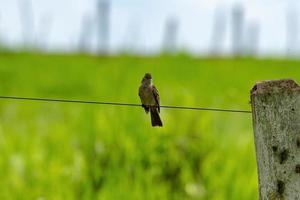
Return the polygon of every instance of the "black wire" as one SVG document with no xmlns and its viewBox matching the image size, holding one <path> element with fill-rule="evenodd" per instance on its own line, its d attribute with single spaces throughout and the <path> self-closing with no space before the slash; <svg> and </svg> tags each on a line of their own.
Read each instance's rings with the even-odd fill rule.
<svg viewBox="0 0 300 200">
<path fill-rule="evenodd" d="M 36 101 L 55 102 L 71 103 L 88 104 L 108 105 L 119 106 L 125 106 L 140 107 L 143 105 L 139 104 L 126 103 L 108 102 L 96 101 L 76 100 L 59 99 L 41 98 L 26 97 L 8 96 L 0 96 L 0 99 L 20 100 Z M 176 109 L 195 110 L 214 111 L 215 112 L 224 112 L 243 113 L 253 113 L 250 111 L 246 110 L 226 109 L 213 108 L 195 107 L 175 106 L 166 106 L 162 105 L 159 107 L 163 108 L 172 109 Z"/>
</svg>

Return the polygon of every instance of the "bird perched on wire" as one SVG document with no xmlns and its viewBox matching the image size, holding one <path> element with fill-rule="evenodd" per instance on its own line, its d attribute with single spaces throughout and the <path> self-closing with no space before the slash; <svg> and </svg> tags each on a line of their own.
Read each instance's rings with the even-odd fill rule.
<svg viewBox="0 0 300 200">
<path fill-rule="evenodd" d="M 163 125 L 159 114 L 160 112 L 160 100 L 158 91 L 152 82 L 152 77 L 150 73 L 146 73 L 144 76 L 144 78 L 142 80 L 141 85 L 139 88 L 139 95 L 142 103 L 142 107 L 144 108 L 146 113 L 148 114 L 150 110 L 151 120 L 152 126 L 158 126 L 162 127 Z"/>
</svg>

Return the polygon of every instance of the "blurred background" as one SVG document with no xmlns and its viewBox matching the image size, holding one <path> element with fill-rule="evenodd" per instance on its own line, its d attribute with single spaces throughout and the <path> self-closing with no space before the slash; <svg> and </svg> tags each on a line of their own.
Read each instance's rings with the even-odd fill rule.
<svg viewBox="0 0 300 200">
<path fill-rule="evenodd" d="M 137 93 L 142 78 L 146 72 L 150 72 L 159 91 L 162 105 L 184 106 L 250 110 L 249 92 L 256 81 L 274 79 L 291 78 L 299 82 L 300 78 L 299 17 L 300 3 L 295 0 L 253 0 L 249 1 L 217 0 L 60 0 L 0 0 L 0 96 L 16 96 L 104 101 L 131 103 L 140 103 Z M 151 128 L 150 116 L 145 114 L 142 108 L 19 101 L 1 99 L 0 107 L 0 199 L 138 199 L 182 199 L 249 200 L 258 199 L 258 184 L 251 114 L 166 109 L 162 109 L 161 116 L 164 124 L 164 128 Z"/>
<path fill-rule="evenodd" d="M 23 48 L 44 51 L 80 52 L 99 53 L 109 53 L 113 54 L 123 52 L 134 54 L 153 54 L 163 52 L 170 52 L 174 53 L 182 51 L 197 55 L 239 55 L 272 56 L 297 56 L 299 52 L 299 14 L 300 2 L 293 0 L 282 1 L 278 0 L 248 1 L 244 0 L 214 0 L 210 1 L 202 0 L 189 0 L 185 1 L 177 0 L 154 1 L 126 0 L 54 0 L 50 1 L 44 0 L 40 1 L 34 0 L 0 0 L 0 38 L 2 48 L 16 49 Z"/>
</svg>

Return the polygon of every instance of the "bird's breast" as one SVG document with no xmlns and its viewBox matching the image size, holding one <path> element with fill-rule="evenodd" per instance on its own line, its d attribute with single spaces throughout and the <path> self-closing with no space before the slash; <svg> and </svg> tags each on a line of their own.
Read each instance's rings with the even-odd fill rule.
<svg viewBox="0 0 300 200">
<path fill-rule="evenodd" d="M 144 105 L 156 105 L 156 103 L 155 99 L 153 95 L 153 90 L 151 86 L 147 87 L 145 87 L 141 86 L 139 90 L 139 95 L 140 93 L 141 100 Z"/>
</svg>

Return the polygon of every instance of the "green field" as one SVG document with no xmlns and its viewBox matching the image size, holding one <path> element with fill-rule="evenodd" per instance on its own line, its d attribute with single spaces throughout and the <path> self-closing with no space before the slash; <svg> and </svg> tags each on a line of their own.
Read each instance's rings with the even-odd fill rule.
<svg viewBox="0 0 300 200">
<path fill-rule="evenodd" d="M 258 198 L 257 176 L 251 114 L 165 109 L 161 109 L 164 128 L 151 128 L 149 116 L 140 107 L 122 107 L 102 105 L 89 105 L 19 101 L 0 99 L 0 199 L 143 199 L 183 199 L 252 200 Z M 151 72 L 155 83 L 160 92 L 162 105 L 195 106 L 250 110 L 249 99 L 249 91 L 257 80 L 291 78 L 300 81 L 300 61 L 240 59 L 197 59 L 186 56 L 133 57 L 123 56 L 102 58 L 80 55 L 1 54 L 0 56 L 0 95 L 59 98 L 134 103 L 140 103 L 137 93 L 140 82 L 145 72 Z"/>
</svg>

